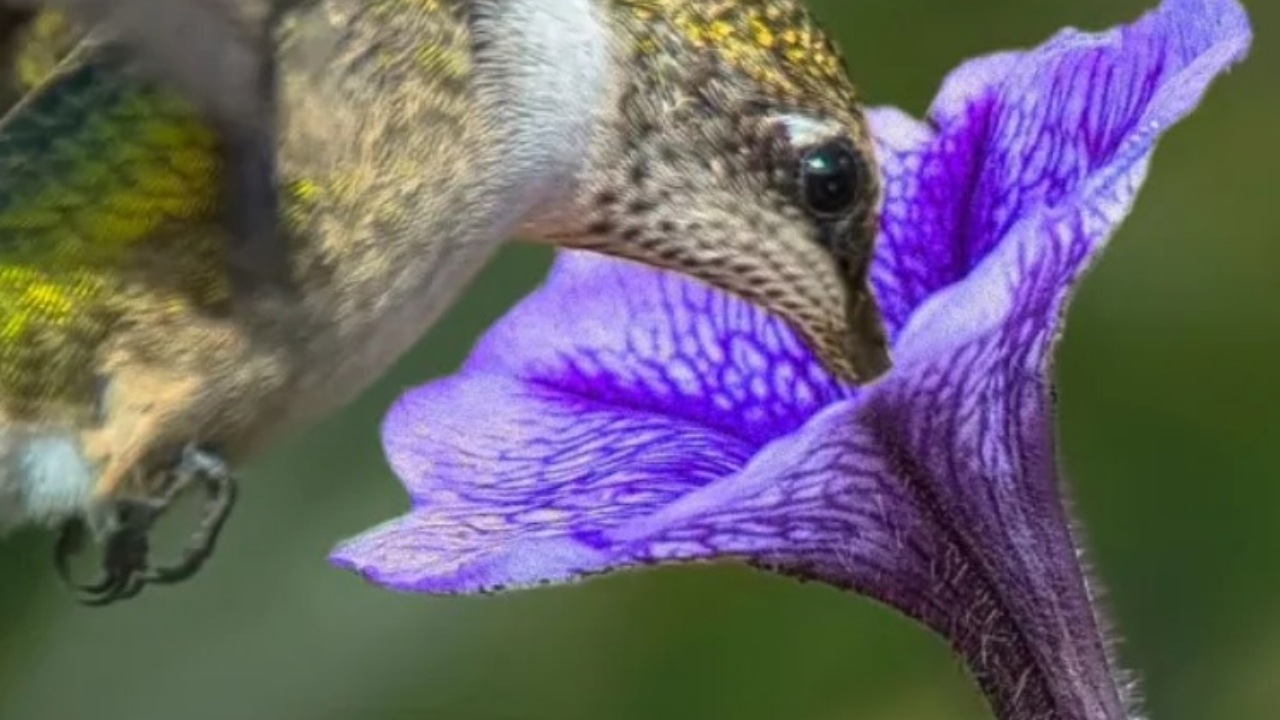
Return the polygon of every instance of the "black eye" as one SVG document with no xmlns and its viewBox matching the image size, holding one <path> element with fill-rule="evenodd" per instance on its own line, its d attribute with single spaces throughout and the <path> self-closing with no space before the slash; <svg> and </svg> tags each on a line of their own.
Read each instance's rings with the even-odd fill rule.
<svg viewBox="0 0 1280 720">
<path fill-rule="evenodd" d="M 813 211 L 822 215 L 835 215 L 847 211 L 856 199 L 860 176 L 859 160 L 847 142 L 832 141 L 808 150 L 801 159 L 801 186 L 806 202 Z"/>
</svg>

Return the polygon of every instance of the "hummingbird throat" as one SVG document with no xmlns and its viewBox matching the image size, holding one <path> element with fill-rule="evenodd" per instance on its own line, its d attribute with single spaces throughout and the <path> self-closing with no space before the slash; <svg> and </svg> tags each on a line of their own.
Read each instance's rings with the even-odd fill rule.
<svg viewBox="0 0 1280 720">
<path fill-rule="evenodd" d="M 493 0 L 477 3 L 468 20 L 474 38 L 476 91 L 481 106 L 496 125 L 494 158 L 504 182 L 495 195 L 503 204 L 494 215 L 494 221 L 505 234 L 540 207 L 566 198 L 585 167 L 600 110 L 606 99 L 612 66 L 611 49 L 604 11 L 595 0 Z"/>
</svg>

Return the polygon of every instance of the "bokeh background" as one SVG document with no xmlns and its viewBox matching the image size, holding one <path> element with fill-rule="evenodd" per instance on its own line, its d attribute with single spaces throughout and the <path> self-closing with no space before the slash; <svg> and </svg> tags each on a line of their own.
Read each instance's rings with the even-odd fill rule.
<svg viewBox="0 0 1280 720">
<path fill-rule="evenodd" d="M 0 720 L 830 720 L 984 720 L 990 716 L 962 670 L 937 639 L 891 612 L 862 599 L 730 566 L 639 571 L 575 586 L 492 598 L 444 599 L 393 595 L 326 565 L 330 544 L 402 509 L 405 499 L 380 458 L 377 431 L 382 411 L 402 387 L 454 369 L 482 328 L 539 280 L 550 254 L 541 249 L 513 246 L 482 276 L 471 293 L 394 373 L 341 416 L 277 448 L 253 466 L 219 554 L 197 581 L 101 611 L 76 607 L 52 577 L 48 536 L 30 532 L 0 544 Z M 1062 446 L 1096 570 L 1110 588 L 1108 603 L 1124 638 L 1122 658 L 1142 673 L 1150 714 L 1157 720 L 1276 720 L 1280 713 L 1280 181 L 1280 17 L 1276 0 L 1246 0 L 1258 32 L 1248 63 L 1215 85 L 1204 106 L 1164 140 L 1138 207 L 1076 299 L 1060 358 Z M 1153 0 L 814 0 L 818 10 L 837 31 L 869 100 L 923 112 L 943 74 L 964 58 L 983 52 L 1038 43 L 1064 24 L 1097 29 L 1135 17 Z"/>
</svg>

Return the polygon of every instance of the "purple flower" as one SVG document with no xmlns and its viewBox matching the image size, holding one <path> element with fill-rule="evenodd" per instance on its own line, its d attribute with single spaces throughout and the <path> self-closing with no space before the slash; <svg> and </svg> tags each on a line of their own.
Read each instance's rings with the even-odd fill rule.
<svg viewBox="0 0 1280 720">
<path fill-rule="evenodd" d="M 1128 687 L 1109 652 L 1059 491 L 1053 431 L 1052 353 L 1072 288 L 1131 206 L 1158 136 L 1196 106 L 1212 79 L 1245 54 L 1251 35 L 1246 15 L 1233 0 L 1167 0 L 1130 26 L 1097 35 L 1067 29 L 1036 50 L 995 54 L 969 62 L 950 74 L 924 123 L 887 108 L 871 113 L 887 184 L 882 233 L 871 273 L 893 344 L 895 368 L 876 384 L 855 390 L 833 380 L 785 325 L 748 304 L 677 276 L 584 254 L 562 253 L 545 284 L 487 333 L 459 373 L 405 393 L 385 420 L 384 441 L 390 462 L 411 493 L 413 510 L 338 547 L 332 559 L 385 586 L 436 593 L 466 593 L 561 581 L 622 567 L 675 561 L 737 558 L 786 574 L 822 580 L 881 600 L 941 633 L 965 659 L 1001 719 L 1114 720 L 1136 717 Z"/>
</svg>

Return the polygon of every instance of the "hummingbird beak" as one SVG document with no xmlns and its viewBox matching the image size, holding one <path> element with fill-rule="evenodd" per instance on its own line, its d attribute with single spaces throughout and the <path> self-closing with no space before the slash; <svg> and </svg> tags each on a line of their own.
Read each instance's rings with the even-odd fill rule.
<svg viewBox="0 0 1280 720">
<path fill-rule="evenodd" d="M 865 383 L 877 379 L 891 368 L 891 357 L 880 311 L 869 283 L 864 282 L 860 287 L 851 288 L 851 297 L 847 307 L 847 321 L 843 351 L 835 356 L 825 357 L 819 351 L 819 357 L 832 372 L 853 383 Z M 846 357 L 848 368 L 840 367 Z"/>
<path fill-rule="evenodd" d="M 678 266 L 674 269 L 699 277 L 752 303 L 786 322 L 827 370 L 842 381 L 857 385 L 875 380 L 891 368 L 890 352 L 879 307 L 866 275 L 870 252 L 858 259 L 834 254 L 805 235 L 784 229 L 769 239 L 760 238 L 758 231 L 742 234 L 736 240 L 737 248 L 724 273 L 715 264 Z"/>
<path fill-rule="evenodd" d="M 816 356 L 826 370 L 844 382 L 859 385 L 874 381 L 888 371 L 892 364 L 887 338 L 878 305 L 868 282 L 860 280 L 856 283 L 833 288 L 838 296 L 822 302 L 813 297 L 807 300 L 784 300 L 774 293 L 746 291 L 736 293 L 784 320 Z"/>
<path fill-rule="evenodd" d="M 892 364 L 879 308 L 866 277 L 865 265 L 844 273 L 841 263 L 807 236 L 787 233 L 766 240 L 757 229 L 749 232 L 704 234 L 694 239 L 689 235 L 660 233 L 653 237 L 631 238 L 626 243 L 608 234 L 554 238 L 553 244 L 595 251 L 682 274 L 739 297 L 786 322 L 828 371 L 848 384 L 865 384 L 884 374 Z M 524 237 L 538 237 L 535 232 Z"/>
</svg>

